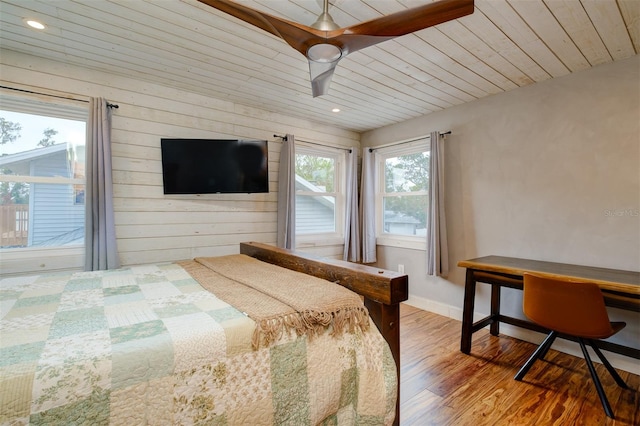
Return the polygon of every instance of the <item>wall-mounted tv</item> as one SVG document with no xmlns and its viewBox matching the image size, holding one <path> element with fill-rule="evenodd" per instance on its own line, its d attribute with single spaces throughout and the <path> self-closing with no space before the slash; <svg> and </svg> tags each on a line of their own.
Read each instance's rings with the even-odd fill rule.
<svg viewBox="0 0 640 426">
<path fill-rule="evenodd" d="M 268 193 L 268 149 L 266 140 L 188 139 L 176 139 L 162 138 L 161 143 L 164 194 L 171 194 L 250 193 Z"/>
</svg>

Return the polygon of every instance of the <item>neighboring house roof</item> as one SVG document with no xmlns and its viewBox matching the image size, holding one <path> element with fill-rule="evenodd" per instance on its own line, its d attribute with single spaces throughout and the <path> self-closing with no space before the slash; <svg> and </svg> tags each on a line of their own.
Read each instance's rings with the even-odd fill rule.
<svg viewBox="0 0 640 426">
<path fill-rule="evenodd" d="M 324 190 L 315 185 L 296 174 L 295 179 L 295 189 L 300 190 L 312 192 L 325 192 Z M 323 196 L 321 197 L 313 197 L 316 201 L 332 209 L 335 204 L 335 197 Z"/>
<path fill-rule="evenodd" d="M 407 216 L 401 213 L 397 213 L 393 211 L 385 211 L 385 223 L 392 223 L 415 224 L 419 224 L 420 221 L 411 216 Z"/>
<path fill-rule="evenodd" d="M 68 148 L 68 143 L 60 143 L 62 144 L 57 144 L 46 147 L 39 148 L 8 155 L 0 156 L 0 168 L 5 167 L 9 167 L 15 173 L 23 175 L 29 175 L 29 163 L 34 160 L 43 158 L 47 156 L 56 154 L 62 151 L 66 151 Z M 20 170 L 25 168 L 27 170 Z"/>
</svg>

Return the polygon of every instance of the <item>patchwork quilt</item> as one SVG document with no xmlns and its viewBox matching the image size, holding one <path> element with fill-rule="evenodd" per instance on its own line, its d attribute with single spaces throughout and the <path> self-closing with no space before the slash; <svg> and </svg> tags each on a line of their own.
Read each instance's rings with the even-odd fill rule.
<svg viewBox="0 0 640 426">
<path fill-rule="evenodd" d="M 397 386 L 396 368 L 388 346 L 374 325 L 338 335 L 328 332 L 310 336 L 288 331 L 272 344 L 255 349 L 251 342 L 257 324 L 247 315 L 203 288 L 187 271 L 177 264 L 160 264 L 96 272 L 62 273 L 0 279 L 0 425 L 297 425 L 329 424 L 334 425 L 391 424 L 394 418 Z"/>
</svg>

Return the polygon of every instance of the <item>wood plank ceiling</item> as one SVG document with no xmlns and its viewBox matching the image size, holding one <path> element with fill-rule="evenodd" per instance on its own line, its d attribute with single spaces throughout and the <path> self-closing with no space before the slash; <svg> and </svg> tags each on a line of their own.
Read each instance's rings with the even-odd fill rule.
<svg viewBox="0 0 640 426">
<path fill-rule="evenodd" d="M 640 52 L 640 0 L 476 0 L 474 14 L 380 44 L 349 55 L 338 63 L 328 96 L 311 97 L 307 60 L 279 38 L 193 0 L 0 0 L 0 47 L 116 74 L 130 76 L 214 97 L 360 132 L 373 129 L 549 79 L 559 77 L 605 63 L 628 58 Z M 330 12 L 336 22 L 346 26 L 423 4 L 429 0 L 331 0 Z M 322 9 L 322 0 L 241 0 L 243 4 L 310 26 Z M 25 18 L 39 19 L 48 27 L 40 33 L 24 25 Z M 332 108 L 341 108 L 341 113 L 332 113 Z"/>
</svg>

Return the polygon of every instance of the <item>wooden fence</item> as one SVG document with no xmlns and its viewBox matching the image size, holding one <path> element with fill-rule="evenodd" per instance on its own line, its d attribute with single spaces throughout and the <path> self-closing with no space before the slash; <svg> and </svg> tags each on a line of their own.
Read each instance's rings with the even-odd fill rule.
<svg viewBox="0 0 640 426">
<path fill-rule="evenodd" d="M 26 247 L 28 243 L 28 214 L 29 204 L 14 204 L 12 205 L 0 205 L 0 247 Z"/>
</svg>

